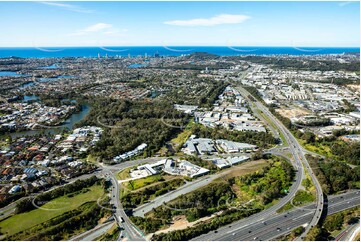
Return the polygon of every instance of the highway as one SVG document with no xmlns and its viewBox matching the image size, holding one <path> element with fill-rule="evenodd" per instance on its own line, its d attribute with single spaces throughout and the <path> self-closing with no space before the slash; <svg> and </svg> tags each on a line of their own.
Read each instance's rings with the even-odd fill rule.
<svg viewBox="0 0 361 242">
<path fill-rule="evenodd" d="M 94 240 L 100 236 L 105 233 L 113 226 L 114 222 L 115 221 L 111 221 L 99 225 L 90 230 L 87 231 L 79 235 L 75 236 L 68 240 L 73 241 L 90 241 Z"/>
<path fill-rule="evenodd" d="M 258 222 L 242 225 L 244 226 L 237 226 L 237 224 L 231 224 L 220 229 L 198 237 L 192 240 L 208 241 L 206 240 L 232 241 L 269 240 L 274 239 L 282 235 L 287 234 L 297 227 L 309 224 L 313 217 L 314 210 L 316 209 L 316 204 L 314 203 L 309 205 L 295 208 L 286 212 L 268 217 L 264 217 Z M 352 191 L 347 193 L 335 196 L 329 198 L 329 204 L 327 214 L 328 215 L 350 208 L 355 207 L 360 205 L 359 191 Z"/>
<path fill-rule="evenodd" d="M 335 235 L 335 240 L 338 241 L 353 241 L 353 236 L 356 230 L 359 230 L 360 226 L 360 223 L 355 224 L 349 225 L 344 229 L 336 236 Z"/>
<path fill-rule="evenodd" d="M 312 221 L 309 223 L 304 232 L 300 237 L 300 240 L 304 238 L 312 227 L 317 225 L 320 218 L 322 214 L 324 205 L 324 198 L 322 189 L 320 184 L 313 172 L 306 158 L 305 158 L 303 149 L 296 139 L 292 134 L 264 105 L 260 102 L 256 100 L 256 101 L 249 100 L 251 105 L 254 105 L 266 115 L 267 115 L 270 119 L 278 128 L 283 134 L 286 140 L 289 145 L 291 153 L 292 153 L 296 163 L 298 167 L 298 171 L 302 171 L 302 178 L 304 175 L 304 168 L 306 168 L 309 174 L 316 189 L 316 200 L 317 208 L 313 215 Z M 241 93 L 243 97 L 247 97 L 251 94 L 242 87 L 238 86 L 237 89 Z"/>
</svg>

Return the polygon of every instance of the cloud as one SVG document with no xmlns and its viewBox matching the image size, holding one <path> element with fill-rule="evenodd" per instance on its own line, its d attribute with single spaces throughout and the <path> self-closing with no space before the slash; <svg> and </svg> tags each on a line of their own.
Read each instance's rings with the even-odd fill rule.
<svg viewBox="0 0 361 242">
<path fill-rule="evenodd" d="M 92 25 L 85 28 L 76 32 L 71 34 L 72 35 L 74 36 L 85 35 L 89 33 L 94 33 L 99 32 L 103 30 L 108 30 L 105 32 L 109 32 L 113 31 L 114 32 L 116 30 L 112 30 L 112 27 L 114 27 L 110 24 L 102 23 L 98 23 L 93 25 Z"/>
<path fill-rule="evenodd" d="M 238 24 L 243 22 L 248 19 L 250 19 L 250 17 L 245 15 L 236 15 L 226 14 L 222 14 L 206 19 L 198 18 L 200 19 L 180 20 L 167 21 L 163 23 L 168 25 L 185 26 L 210 26 L 226 24 Z"/>
<path fill-rule="evenodd" d="M 109 29 L 113 27 L 112 26 L 111 24 L 102 23 L 98 23 L 93 25 L 92 25 L 82 30 L 84 32 L 98 32 L 105 29 Z"/>
<path fill-rule="evenodd" d="M 122 29 L 114 28 L 112 24 L 102 23 L 98 23 L 93 25 L 92 25 L 85 28 L 76 32 L 70 34 L 70 36 L 81 36 L 93 33 L 99 33 L 104 35 L 113 36 L 121 36 L 126 32 L 128 32 L 128 29 Z"/>
<path fill-rule="evenodd" d="M 104 34 L 109 35 L 117 35 L 121 33 L 122 32 L 126 32 L 129 30 L 127 29 L 120 29 L 122 30 L 114 29 L 110 29 L 112 30 L 105 31 Z"/>
<path fill-rule="evenodd" d="M 94 13 L 94 10 L 86 9 L 75 5 L 62 3 L 58 2 L 48 2 L 44 1 L 46 2 L 39 2 L 39 3 L 51 6 L 62 8 L 70 11 L 82 13 Z"/>
<path fill-rule="evenodd" d="M 340 5 L 338 6 L 343 7 L 352 3 L 354 2 L 352 1 L 343 1 L 338 4 Z"/>
</svg>

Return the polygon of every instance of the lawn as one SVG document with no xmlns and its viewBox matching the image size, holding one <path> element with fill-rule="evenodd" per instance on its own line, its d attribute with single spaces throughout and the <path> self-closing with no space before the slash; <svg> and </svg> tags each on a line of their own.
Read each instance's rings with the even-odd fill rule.
<svg viewBox="0 0 361 242">
<path fill-rule="evenodd" d="M 154 175 L 143 178 L 138 179 L 129 181 L 128 182 L 124 182 L 123 185 L 130 190 L 136 190 L 145 186 L 149 185 L 153 183 L 161 180 L 162 179 L 162 175 L 160 174 L 156 174 L 158 175 Z"/>
<path fill-rule="evenodd" d="M 37 209 L 27 212 L 15 215 L 11 217 L 0 222 L 1 232 L 5 234 L 11 235 L 29 228 L 53 218 L 71 210 L 73 210 L 85 203 L 91 201 L 95 201 L 105 193 L 102 187 L 98 185 L 91 186 L 88 192 L 78 194 L 72 197 L 65 196 L 59 197 L 47 203 L 40 207 L 44 209 Z"/>
<path fill-rule="evenodd" d="M 310 192 L 302 190 L 298 190 L 295 195 L 295 196 L 292 201 L 287 203 L 276 212 L 281 213 L 296 207 L 300 207 L 305 206 L 305 205 L 315 201 L 315 196 Z"/>
<path fill-rule="evenodd" d="M 127 168 L 126 168 L 118 173 L 117 176 L 118 180 L 125 180 L 131 178 L 129 173 L 131 169 L 134 169 L 134 167 L 129 167 Z"/>
</svg>

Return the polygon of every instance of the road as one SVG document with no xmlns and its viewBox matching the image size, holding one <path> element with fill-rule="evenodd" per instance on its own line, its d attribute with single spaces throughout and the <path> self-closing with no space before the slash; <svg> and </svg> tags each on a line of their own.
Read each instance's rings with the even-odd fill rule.
<svg viewBox="0 0 361 242">
<path fill-rule="evenodd" d="M 115 210 L 114 215 L 116 218 L 118 225 L 124 229 L 124 234 L 127 239 L 131 241 L 143 241 L 145 240 L 142 233 L 139 229 L 135 227 L 126 214 L 122 205 L 120 201 L 120 189 L 119 184 L 114 173 L 110 171 L 107 167 L 104 166 L 102 172 L 112 181 L 111 201 L 114 205 L 116 209 Z M 118 238 L 119 241 L 122 238 Z M 122 220 L 123 218 L 124 222 Z"/>
<path fill-rule="evenodd" d="M 292 134 L 263 104 L 255 99 L 256 101 L 249 100 L 251 105 L 254 105 L 266 115 L 278 128 L 283 134 L 286 140 L 289 145 L 291 153 L 292 153 L 296 163 L 298 166 L 298 171 L 302 172 L 302 178 L 304 175 L 304 167 L 308 172 L 316 189 L 316 200 L 317 208 L 314 213 L 312 220 L 305 229 L 304 233 L 300 236 L 299 240 L 303 239 L 307 234 L 312 227 L 317 225 L 321 217 L 324 207 L 324 198 L 322 189 L 320 184 L 313 172 L 307 160 L 304 155 L 304 151 L 302 147 L 297 140 Z M 238 86 L 236 89 L 241 93 L 243 97 L 247 97 L 251 94 L 242 87 Z"/>
<path fill-rule="evenodd" d="M 283 213 L 267 217 L 263 217 L 259 221 L 239 226 L 236 224 L 231 224 L 218 230 L 216 234 L 215 231 L 206 234 L 193 239 L 194 240 L 206 241 L 210 240 L 215 241 L 235 241 L 266 240 L 274 239 L 282 235 L 287 234 L 296 228 L 308 224 L 312 220 L 314 211 L 317 207 L 315 203 L 302 207 L 298 207 Z M 335 196 L 329 198 L 329 204 L 327 214 L 328 215 L 350 208 L 355 207 L 360 205 L 359 191 L 352 191 L 347 193 Z"/>
<path fill-rule="evenodd" d="M 114 222 L 113 220 L 112 222 L 108 222 L 97 226 L 92 229 L 85 232 L 79 235 L 75 236 L 70 239 L 70 241 L 92 241 L 96 239 L 98 237 L 105 233 L 113 226 Z"/>
<path fill-rule="evenodd" d="M 344 229 L 336 236 L 335 235 L 335 240 L 338 241 L 353 241 L 355 232 L 356 231 L 360 229 L 360 223 L 356 223 L 356 224 L 349 225 Z"/>
</svg>

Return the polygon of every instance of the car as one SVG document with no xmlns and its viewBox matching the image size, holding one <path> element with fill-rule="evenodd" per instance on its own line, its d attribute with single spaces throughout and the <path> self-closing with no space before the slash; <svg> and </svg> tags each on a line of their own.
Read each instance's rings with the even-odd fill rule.
<svg viewBox="0 0 361 242">
<path fill-rule="evenodd" d="M 248 233 L 251 233 L 253 231 L 249 230 Z"/>
<path fill-rule="evenodd" d="M 268 225 L 267 224 L 264 220 L 263 223 L 264 225 Z"/>
<path fill-rule="evenodd" d="M 281 231 L 281 228 L 277 228 L 277 231 Z"/>
<path fill-rule="evenodd" d="M 214 233 L 218 233 L 217 229 L 216 231 L 215 229 Z"/>
<path fill-rule="evenodd" d="M 233 237 L 236 233 L 232 233 Z"/>
<path fill-rule="evenodd" d="M 257 240 L 258 239 L 257 235 L 255 238 L 254 236 L 254 240 Z"/>
<path fill-rule="evenodd" d="M 227 227 L 231 228 L 233 226 L 230 225 Z"/>
</svg>

